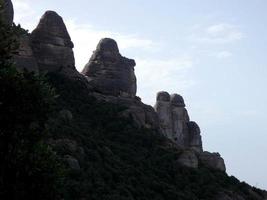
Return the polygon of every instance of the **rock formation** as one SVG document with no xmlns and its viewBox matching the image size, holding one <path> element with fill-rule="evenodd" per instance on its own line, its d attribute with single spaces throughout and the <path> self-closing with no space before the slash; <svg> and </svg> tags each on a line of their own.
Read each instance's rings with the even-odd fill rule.
<svg viewBox="0 0 267 200">
<path fill-rule="evenodd" d="M 13 5 L 11 0 L 3 0 L 3 10 L 1 11 L 0 12 L 1 19 L 5 20 L 3 21 L 10 25 L 13 23 L 14 12 L 13 9 Z"/>
<path fill-rule="evenodd" d="M 198 158 L 195 152 L 194 151 L 186 150 L 179 156 L 179 157 L 177 161 L 178 163 L 179 164 L 186 167 L 193 168 L 198 168 Z"/>
<path fill-rule="evenodd" d="M 201 133 L 200 129 L 196 122 L 190 120 L 185 105 L 183 97 L 177 94 L 169 95 L 169 93 L 163 91 L 157 94 L 157 101 L 154 108 L 158 114 L 159 122 L 161 133 L 177 144 L 179 148 L 185 149 L 176 162 L 184 166 L 193 168 L 197 168 L 199 163 L 209 168 L 224 171 L 226 170 L 224 161 L 220 154 L 216 153 L 203 152 Z"/>
<path fill-rule="evenodd" d="M 75 69 L 75 64 L 73 50 L 72 50 L 74 46 L 68 33 L 65 25 L 62 18 L 54 11 L 47 11 L 42 17 L 36 29 L 32 31 L 31 38 L 32 48 L 37 61 L 38 66 L 40 71 L 45 71 L 52 72 L 59 71 L 63 69 Z"/>
<path fill-rule="evenodd" d="M 42 17 L 36 29 L 30 34 L 19 37 L 20 47 L 17 55 L 13 55 L 18 70 L 27 69 L 28 71 L 61 73 L 68 78 L 80 80 L 87 88 L 89 93 L 101 102 L 107 102 L 125 107 L 120 116 L 131 118 L 135 123 L 137 127 L 143 127 L 156 130 L 160 132 L 168 138 L 169 143 L 181 149 L 181 153 L 176 162 L 186 167 L 197 168 L 200 163 L 214 169 L 225 171 L 224 161 L 219 154 L 213 153 L 203 152 L 199 125 L 190 120 L 185 105 L 183 97 L 177 94 L 170 95 L 166 92 L 159 92 L 157 96 L 157 102 L 154 108 L 141 102 L 140 98 L 136 97 L 136 79 L 134 71 L 135 61 L 121 56 L 117 43 L 113 39 L 107 38 L 102 39 L 99 43 L 88 63 L 83 70 L 81 75 L 75 68 L 75 63 L 73 51 L 73 44 L 67 30 L 62 18 L 55 12 L 51 11 L 47 11 Z M 66 160 L 72 168 L 79 169 L 79 164 L 71 157 L 74 155 L 69 155 Z M 65 121 L 72 121 L 72 115 L 69 111 L 65 110 L 60 113 Z M 13 11 L 10 20 L 13 19 Z"/>
<path fill-rule="evenodd" d="M 200 154 L 199 159 L 202 164 L 212 169 L 214 169 L 222 171 L 226 171 L 226 169 L 225 164 L 223 159 L 220 155 L 219 153 L 212 153 L 208 152 L 204 152 Z"/>
<path fill-rule="evenodd" d="M 191 121 L 187 123 L 188 129 L 188 134 L 185 141 L 186 146 L 188 146 L 192 149 L 193 149 L 198 152 L 202 152 L 203 151 L 202 144 L 201 132 L 199 127 L 197 123 L 193 121 Z"/>
<path fill-rule="evenodd" d="M 103 38 L 99 43 L 88 63 L 85 67 L 82 72 L 86 77 L 95 90 L 104 94 L 116 96 L 134 97 L 136 94 L 136 78 L 134 72 L 135 61 L 121 56 L 116 42 L 112 39 L 108 38 Z"/>
<path fill-rule="evenodd" d="M 166 92 L 159 92 L 157 95 L 157 101 L 155 107 L 155 109 L 159 117 L 159 121 L 161 130 L 163 134 L 173 141 L 178 145 L 182 147 L 186 147 L 191 148 L 198 152 L 202 152 L 202 143 L 201 139 L 200 130 L 198 126 L 195 122 L 190 122 L 187 110 L 185 109 L 185 105 L 184 100 L 181 95 L 176 94 L 170 95 Z"/>
<path fill-rule="evenodd" d="M 18 40 L 20 44 L 19 46 L 18 53 L 14 55 L 14 60 L 16 68 L 20 71 L 22 71 L 25 69 L 29 71 L 33 71 L 37 73 L 39 72 L 39 71 L 36 59 L 33 54 L 32 48 L 31 48 L 30 44 L 30 40 L 29 36 L 25 35 L 22 35 Z"/>
</svg>

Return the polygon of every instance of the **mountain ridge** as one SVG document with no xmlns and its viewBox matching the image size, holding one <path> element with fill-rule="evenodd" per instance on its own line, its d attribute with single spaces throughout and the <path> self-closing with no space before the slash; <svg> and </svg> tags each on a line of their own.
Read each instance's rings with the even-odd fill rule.
<svg viewBox="0 0 267 200">
<path fill-rule="evenodd" d="M 63 119 L 63 127 L 54 127 L 51 133 L 62 132 L 62 135 L 52 135 L 48 142 L 55 150 L 70 169 L 70 175 L 67 187 L 69 197 L 65 199 L 108 199 L 97 186 L 97 183 L 91 182 L 90 184 L 98 188 L 100 193 L 93 197 L 89 197 L 90 187 L 79 186 L 84 190 L 79 196 L 78 185 L 90 182 L 88 175 L 90 151 L 94 156 L 92 163 L 96 163 L 105 170 L 105 162 L 108 162 L 108 168 L 114 170 L 111 166 L 116 164 L 123 169 L 123 175 L 127 175 L 126 165 L 131 168 L 130 173 L 134 173 L 131 164 L 136 165 L 140 162 L 139 168 L 154 171 L 148 176 L 151 180 L 155 172 L 155 180 L 161 180 L 163 185 L 156 183 L 145 191 L 141 191 L 140 187 L 125 190 L 119 187 L 114 189 L 110 184 L 115 182 L 116 178 L 106 172 L 100 171 L 108 177 L 103 186 L 109 193 L 109 198 L 128 199 L 142 199 L 140 194 L 146 195 L 149 191 L 148 199 L 154 198 L 163 199 L 206 199 L 214 198 L 219 200 L 228 199 L 266 199 L 266 194 L 248 186 L 240 183 L 233 178 L 227 178 L 224 162 L 219 153 L 211 153 L 203 151 L 200 130 L 196 122 L 190 121 L 183 98 L 177 94 L 170 95 L 166 92 L 158 92 L 155 108 L 145 104 L 136 95 L 136 78 L 134 72 L 135 61 L 124 57 L 120 55 L 118 45 L 113 39 L 105 38 L 100 41 L 89 62 L 81 74 L 76 70 L 74 58 L 72 49 L 73 45 L 62 18 L 53 11 L 47 11 L 42 17 L 38 26 L 31 34 L 24 35 L 19 38 L 20 44 L 17 54 L 13 58 L 17 69 L 21 71 L 26 70 L 41 73 L 47 72 L 50 81 L 60 94 L 58 108 Z M 201 181 L 197 181 L 195 177 L 206 177 L 199 172 L 208 174 L 219 188 L 218 195 L 215 188 L 205 188 L 206 180 L 200 191 L 185 177 L 179 178 L 188 184 L 188 192 L 175 192 L 175 186 L 182 190 L 183 186 L 176 182 L 171 173 L 175 174 L 174 177 L 179 177 L 178 171 L 186 174 L 200 186 Z M 163 169 L 169 169 L 166 174 L 170 173 L 167 178 L 156 170 L 147 165 L 159 164 L 158 156 L 165 156 L 169 157 L 159 166 Z M 87 126 L 93 132 L 92 137 L 96 142 L 95 146 L 100 149 L 92 150 L 93 142 L 85 131 Z M 136 171 L 140 179 L 127 184 L 135 186 L 135 182 L 150 185 L 140 177 L 140 171 Z M 233 189 L 235 184 L 245 188 L 244 194 L 239 187 L 237 194 Z M 159 188 L 163 189 L 166 183 L 166 188 L 172 192 L 155 192 Z M 129 138 L 117 135 L 116 132 L 121 132 L 129 134 Z M 112 194 L 112 191 L 124 191 L 123 194 Z M 83 144 L 82 137 L 91 144 Z M 99 118 L 100 122 L 92 119 L 95 115 Z M 82 135 L 75 134 L 76 129 L 81 131 Z M 216 176 L 221 177 L 225 181 L 216 180 Z M 113 114 L 117 122 L 111 122 Z M 222 189 L 226 184 L 232 185 L 228 188 Z M 74 194 L 69 194 L 72 188 L 75 188 Z M 169 164 L 164 165 L 167 159 L 171 160 Z M 131 144 L 130 138 L 138 144 Z M 104 140 L 102 145 L 98 137 Z M 145 163 L 144 159 L 148 159 L 150 163 Z M 129 158 L 123 157 L 126 155 L 134 157 Z M 103 129 L 97 132 L 99 126 Z M 129 153 L 123 155 L 123 150 Z M 154 156 L 154 151 L 160 154 Z M 109 156 L 116 160 L 109 160 Z M 141 147 L 140 151 L 134 148 Z M 167 183 L 174 181 L 173 185 Z M 104 118 L 107 111 L 107 119 Z M 121 173 L 117 172 L 113 173 L 117 175 Z M 206 192 L 201 194 L 201 190 Z M 141 154 L 145 152 L 145 156 Z"/>
</svg>

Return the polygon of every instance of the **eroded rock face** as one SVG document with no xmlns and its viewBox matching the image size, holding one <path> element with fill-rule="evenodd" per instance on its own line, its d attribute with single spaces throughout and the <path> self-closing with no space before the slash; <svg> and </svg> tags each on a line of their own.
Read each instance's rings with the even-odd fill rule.
<svg viewBox="0 0 267 200">
<path fill-rule="evenodd" d="M 202 152 L 203 150 L 202 143 L 201 132 L 199 127 L 197 123 L 192 121 L 191 121 L 187 123 L 188 129 L 188 136 L 186 138 L 186 142 L 187 146 L 188 146 L 192 149 L 193 149 L 198 152 Z"/>
<path fill-rule="evenodd" d="M 172 118 L 172 130 L 174 138 L 174 139 L 178 145 L 187 147 L 186 146 L 186 138 L 189 132 L 188 129 L 187 123 L 189 122 L 189 118 L 187 110 L 186 111 L 184 102 L 183 98 L 180 95 L 176 94 L 172 94 L 171 97 L 170 101 Z"/>
<path fill-rule="evenodd" d="M 35 57 L 34 57 L 32 49 L 30 45 L 30 40 L 29 36 L 24 35 L 26 36 L 20 36 L 19 41 L 20 45 L 18 50 L 18 54 L 13 55 L 16 68 L 20 71 L 23 71 L 24 69 L 38 73 L 39 71 Z"/>
<path fill-rule="evenodd" d="M 10 25 L 13 23 L 13 19 L 14 15 L 13 5 L 11 0 L 3 0 L 3 7 L 4 7 L 3 11 L 0 12 L 0 15 L 4 22 L 5 22 Z"/>
<path fill-rule="evenodd" d="M 190 151 L 186 150 L 188 151 L 184 151 L 179 157 L 177 161 L 180 165 L 191 168 L 198 168 L 198 158 L 195 153 L 194 151 Z"/>
<path fill-rule="evenodd" d="M 157 97 L 157 102 L 155 106 L 155 109 L 158 114 L 161 131 L 163 134 L 169 138 L 174 138 L 173 130 L 172 117 L 171 107 L 170 100 L 170 95 L 166 92 L 162 91 L 164 92 L 158 92 Z"/>
<path fill-rule="evenodd" d="M 75 65 L 74 56 L 72 49 L 73 48 L 73 44 L 67 30 L 62 18 L 54 11 L 47 11 L 42 17 L 36 29 L 32 31 L 31 38 L 32 48 L 37 61 L 38 66 L 40 71 L 56 72 L 66 68 L 71 69 L 75 69 Z"/>
<path fill-rule="evenodd" d="M 159 92 L 157 95 L 157 101 L 154 108 L 158 114 L 160 127 L 163 134 L 173 141 L 178 145 L 182 147 L 191 148 L 198 152 L 202 152 L 202 142 L 200 134 L 200 130 L 195 122 L 190 122 L 187 110 L 186 110 L 184 101 L 183 97 L 177 94 L 170 95 L 166 92 Z"/>
<path fill-rule="evenodd" d="M 202 164 L 212 169 L 223 171 L 225 172 L 226 170 L 225 164 L 223 159 L 220 155 L 219 153 L 212 153 L 208 152 L 204 152 L 199 155 L 199 159 Z"/>
<path fill-rule="evenodd" d="M 136 93 L 136 79 L 134 71 L 135 61 L 131 59 L 126 58 L 120 55 L 118 47 L 116 42 L 112 39 L 108 38 L 103 38 L 99 43 L 88 63 L 85 67 L 82 72 L 87 78 L 90 83 L 96 91 L 105 94 L 116 96 L 135 97 Z"/>
</svg>

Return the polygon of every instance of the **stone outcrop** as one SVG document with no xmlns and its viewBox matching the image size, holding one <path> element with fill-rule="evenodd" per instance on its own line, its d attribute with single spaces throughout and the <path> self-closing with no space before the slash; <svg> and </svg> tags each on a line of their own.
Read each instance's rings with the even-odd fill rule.
<svg viewBox="0 0 267 200">
<path fill-rule="evenodd" d="M 225 172 L 226 170 L 224 161 L 220 154 L 216 153 L 203 152 L 201 133 L 200 129 L 197 123 L 193 121 L 190 121 L 187 110 L 186 111 L 184 100 L 182 96 L 177 94 L 169 95 L 169 93 L 163 91 L 157 94 L 157 101 L 154 108 L 158 115 L 159 121 L 159 125 L 161 133 L 167 137 L 179 147 L 185 150 L 183 152 L 179 157 L 177 161 L 180 165 L 192 168 L 197 168 L 200 163 L 205 166 L 212 169 L 223 171 Z"/>
<path fill-rule="evenodd" d="M 0 11 L 0 16 L 2 20 L 3 18 L 3 21 L 10 25 L 13 23 L 13 19 L 14 15 L 13 5 L 11 0 L 3 0 L 3 9 L 4 10 Z"/>
<path fill-rule="evenodd" d="M 23 71 L 24 69 L 38 73 L 39 71 L 37 63 L 35 57 L 34 57 L 32 49 L 30 45 L 30 40 L 29 36 L 25 35 L 23 37 L 22 35 L 19 39 L 20 47 L 19 45 L 18 53 L 14 55 L 14 60 L 16 68 L 20 71 Z"/>
<path fill-rule="evenodd" d="M 186 167 L 193 168 L 198 168 L 198 158 L 195 152 L 193 151 L 187 150 L 183 152 L 182 152 L 177 161 L 178 163 L 179 164 Z"/>
<path fill-rule="evenodd" d="M 157 95 L 157 102 L 155 106 L 155 109 L 157 113 L 159 118 L 159 122 L 161 130 L 162 133 L 166 136 L 171 139 L 172 138 L 174 139 L 173 131 L 171 106 L 170 101 L 170 95 L 166 92 L 159 92 Z"/>
<path fill-rule="evenodd" d="M 141 100 L 137 97 L 133 98 L 123 97 L 122 96 L 118 97 L 111 95 L 102 95 L 104 94 L 94 92 L 93 95 L 98 101 L 102 102 L 106 102 L 121 106 L 127 108 L 121 112 L 121 116 L 123 117 L 132 119 L 136 126 L 140 128 L 141 127 L 157 130 L 159 129 L 159 125 L 158 116 L 156 112 L 154 111 L 153 107 L 145 104 L 141 102 Z"/>
<path fill-rule="evenodd" d="M 157 95 L 157 101 L 155 107 L 154 107 L 158 115 L 159 119 L 160 128 L 162 133 L 181 147 L 191 148 L 198 152 L 202 152 L 202 142 L 200 132 L 200 130 L 198 126 L 195 122 L 191 122 L 189 118 L 188 113 L 185 107 L 184 99 L 180 95 L 176 94 L 170 95 L 166 92 L 159 92 Z"/>
<path fill-rule="evenodd" d="M 192 149 L 193 149 L 198 152 L 202 152 L 203 150 L 202 143 L 201 132 L 199 127 L 197 123 L 193 121 L 191 121 L 187 123 L 188 129 L 188 134 L 185 141 L 186 146 L 188 146 Z"/>
<path fill-rule="evenodd" d="M 32 32 L 30 35 L 30 42 L 33 53 L 37 63 L 38 69 L 41 72 L 48 72 L 59 73 L 73 80 L 81 81 L 90 91 L 91 87 L 85 77 L 76 70 L 75 66 L 75 62 L 73 50 L 74 45 L 73 44 L 63 20 L 56 12 L 52 11 L 47 11 L 42 17 L 38 25 Z"/>
<path fill-rule="evenodd" d="M 212 169 L 223 171 L 227 171 L 226 170 L 225 164 L 223 159 L 220 155 L 219 153 L 214 153 L 206 152 L 206 151 L 202 153 L 199 156 L 199 160 L 203 165 L 208 167 Z"/>
<path fill-rule="evenodd" d="M 75 69 L 75 64 L 74 55 L 72 50 L 74 46 L 69 35 L 63 20 L 56 12 L 52 11 L 47 11 L 42 17 L 37 27 L 31 34 L 31 42 L 33 51 L 40 71 L 54 72 L 66 69 Z"/>
<path fill-rule="evenodd" d="M 135 97 L 136 93 L 136 79 L 134 71 L 135 61 L 124 57 L 120 55 L 119 49 L 116 42 L 112 39 L 108 38 L 103 38 L 99 43 L 88 63 L 84 68 L 82 72 L 87 78 L 90 83 L 96 91 L 104 94 L 116 96 Z"/>
</svg>

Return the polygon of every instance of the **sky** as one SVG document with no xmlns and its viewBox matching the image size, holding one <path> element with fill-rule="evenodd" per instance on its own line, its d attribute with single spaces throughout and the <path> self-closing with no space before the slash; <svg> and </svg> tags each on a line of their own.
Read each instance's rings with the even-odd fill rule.
<svg viewBox="0 0 267 200">
<path fill-rule="evenodd" d="M 99 40 L 105 37 L 114 38 L 118 43 L 122 55 L 135 60 L 137 64 L 135 68 L 138 89 L 137 95 L 141 97 L 142 101 L 154 106 L 157 91 L 166 91 L 180 94 L 184 97 L 191 120 L 196 121 L 201 129 L 204 149 L 213 152 L 219 152 L 225 160 L 228 174 L 236 177 L 254 186 L 267 189 L 267 125 L 267 94 L 265 93 L 267 84 L 267 0 L 172 0 L 96 0 L 13 0 L 15 12 L 15 22 L 21 24 L 25 28 L 31 31 L 35 28 L 42 14 L 47 10 L 53 10 L 62 16 L 75 46 L 74 50 L 77 70 L 81 71 L 89 59 Z"/>
</svg>

